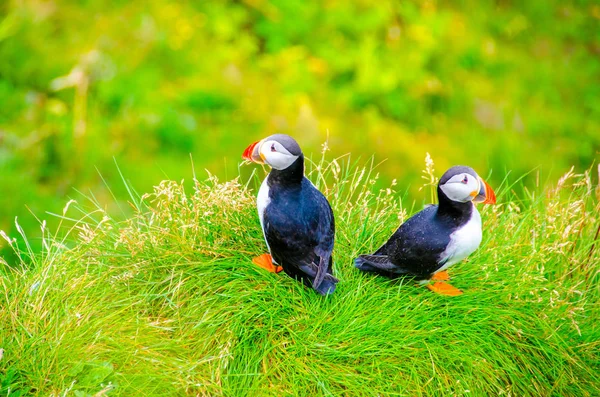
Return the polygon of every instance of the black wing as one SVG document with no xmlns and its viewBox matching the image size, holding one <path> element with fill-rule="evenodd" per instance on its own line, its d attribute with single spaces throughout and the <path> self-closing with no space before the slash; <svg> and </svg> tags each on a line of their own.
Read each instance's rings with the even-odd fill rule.
<svg viewBox="0 0 600 397">
<path fill-rule="evenodd" d="M 419 277 L 427 278 L 442 265 L 438 260 L 450 242 L 450 235 L 435 218 L 437 211 L 437 206 L 429 206 L 412 217 L 399 227 L 386 243 L 381 247 L 369 258 L 360 257 L 366 265 L 365 270 L 369 271 L 367 267 L 374 267 L 384 274 L 389 273 L 394 275 L 409 274 Z"/>
<path fill-rule="evenodd" d="M 338 280 L 332 275 L 332 260 L 331 256 L 334 244 L 335 227 L 333 213 L 327 199 L 305 178 L 300 191 L 280 194 L 273 198 L 266 210 L 264 216 L 265 235 L 275 261 L 280 264 L 288 275 L 302 281 L 308 286 L 323 294 L 331 293 L 335 288 L 335 284 Z"/>
</svg>

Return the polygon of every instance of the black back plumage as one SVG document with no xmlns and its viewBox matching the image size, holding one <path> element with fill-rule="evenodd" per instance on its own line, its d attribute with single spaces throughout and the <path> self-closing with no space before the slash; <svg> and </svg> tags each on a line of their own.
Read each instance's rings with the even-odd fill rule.
<svg viewBox="0 0 600 397">
<path fill-rule="evenodd" d="M 333 213 L 325 196 L 303 175 L 304 163 L 303 155 L 298 158 L 290 167 L 283 170 L 273 169 L 268 176 L 269 196 L 270 201 L 265 210 L 263 217 L 263 224 L 266 240 L 275 262 L 282 266 L 286 274 L 302 282 L 322 294 L 332 293 L 338 280 L 332 274 L 332 252 L 334 245 L 335 226 Z"/>
<path fill-rule="evenodd" d="M 450 235 L 469 220 L 472 214 L 473 206 L 471 202 L 463 203 L 453 201 L 448 198 L 438 186 L 439 205 L 431 205 L 414 215 L 401 225 L 385 244 L 372 255 L 361 255 L 355 261 L 355 266 L 363 271 L 374 272 L 391 277 L 406 275 L 414 276 L 419 279 L 428 279 L 437 270 L 445 264 L 440 257 L 450 243 Z"/>
</svg>

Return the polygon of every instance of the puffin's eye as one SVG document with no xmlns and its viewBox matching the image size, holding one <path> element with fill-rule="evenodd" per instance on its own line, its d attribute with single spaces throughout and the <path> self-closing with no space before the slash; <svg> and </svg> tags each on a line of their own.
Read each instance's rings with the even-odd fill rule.
<svg viewBox="0 0 600 397">
<path fill-rule="evenodd" d="M 462 181 L 463 184 L 467 184 L 468 182 L 468 177 L 465 175 L 463 180 Z"/>
<path fill-rule="evenodd" d="M 271 152 L 276 152 L 275 144 L 272 144 L 271 147 Z"/>
</svg>

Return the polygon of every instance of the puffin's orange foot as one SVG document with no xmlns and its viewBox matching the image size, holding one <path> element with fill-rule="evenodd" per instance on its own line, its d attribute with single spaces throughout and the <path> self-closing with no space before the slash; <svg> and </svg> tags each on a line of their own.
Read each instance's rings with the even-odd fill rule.
<svg viewBox="0 0 600 397">
<path fill-rule="evenodd" d="M 450 279 L 450 277 L 447 271 L 445 270 L 443 271 L 442 271 L 435 273 L 431 279 L 433 281 L 449 281 Z"/>
<path fill-rule="evenodd" d="M 455 287 L 447 283 L 438 281 L 432 284 L 427 284 L 427 288 L 434 292 L 442 295 L 451 296 L 457 296 L 463 294 L 463 292 Z"/>
<path fill-rule="evenodd" d="M 270 272 L 274 273 L 278 273 L 282 271 L 283 269 L 282 267 L 274 264 L 272 260 L 272 256 L 269 254 L 264 254 L 257 257 L 253 258 L 252 262 L 262 268 Z"/>
</svg>

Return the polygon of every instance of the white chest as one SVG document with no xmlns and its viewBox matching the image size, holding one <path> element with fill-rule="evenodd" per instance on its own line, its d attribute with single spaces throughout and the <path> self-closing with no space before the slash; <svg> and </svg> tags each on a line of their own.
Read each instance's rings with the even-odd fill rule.
<svg viewBox="0 0 600 397">
<path fill-rule="evenodd" d="M 480 214 L 473 205 L 473 211 L 470 219 L 465 225 L 453 232 L 450 236 L 450 243 L 440 257 L 442 261 L 446 260 L 446 263 L 438 271 L 444 270 L 468 257 L 471 254 L 479 247 L 482 239 L 482 226 Z"/>
<path fill-rule="evenodd" d="M 264 236 L 264 214 L 266 209 L 270 202 L 269 193 L 269 187 L 267 182 L 269 177 L 268 175 L 262 183 L 258 193 L 257 200 L 257 208 L 262 231 Z M 266 237 L 265 240 L 266 242 Z M 268 247 L 268 242 L 267 245 Z"/>
</svg>

